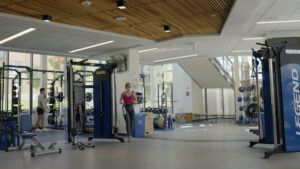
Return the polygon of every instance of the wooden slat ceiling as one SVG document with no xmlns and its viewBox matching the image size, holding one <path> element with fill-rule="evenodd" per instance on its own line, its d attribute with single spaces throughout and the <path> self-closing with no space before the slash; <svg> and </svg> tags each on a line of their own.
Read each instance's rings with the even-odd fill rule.
<svg viewBox="0 0 300 169">
<path fill-rule="evenodd" d="M 234 0 L 127 0 L 127 9 L 123 10 L 117 9 L 116 0 L 91 0 L 92 5 L 85 9 L 80 3 L 80 0 L 0 0 L 0 12 L 36 18 L 41 19 L 43 15 L 47 14 L 53 16 L 53 22 L 68 24 L 127 35 L 150 39 L 158 41 L 185 35 L 219 34 L 224 23 L 234 3 Z M 170 24 L 172 32 L 166 34 L 163 30 L 163 24 Z M 124 16 L 128 19 L 124 21 L 117 21 L 113 18 L 118 16 Z"/>
</svg>

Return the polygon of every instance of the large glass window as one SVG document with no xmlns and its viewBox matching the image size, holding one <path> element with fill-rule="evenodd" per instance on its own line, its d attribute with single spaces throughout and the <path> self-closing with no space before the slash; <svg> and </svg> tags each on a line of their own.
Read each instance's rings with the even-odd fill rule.
<svg viewBox="0 0 300 169">
<path fill-rule="evenodd" d="M 1 63 L 6 62 L 6 56 L 5 51 L 0 51 L 0 64 L 3 64 Z"/>
<path fill-rule="evenodd" d="M 47 69 L 50 70 L 63 71 L 64 69 L 64 62 L 65 58 L 60 56 L 48 56 L 47 59 Z M 58 76 L 60 75 L 58 74 L 52 73 L 48 73 L 47 75 L 48 79 L 53 79 Z"/>
<path fill-rule="evenodd" d="M 9 52 L 9 65 L 23 66 L 27 66 L 30 67 L 30 54 L 28 53 L 13 52 Z M 11 77 L 15 77 L 16 73 L 17 72 L 11 71 L 9 73 L 10 78 Z M 28 78 L 29 76 L 29 74 L 22 74 L 22 78 Z M 26 69 L 17 68 L 16 69 L 20 71 L 24 71 Z"/>
<path fill-rule="evenodd" d="M 21 72 L 22 81 L 21 82 L 21 102 L 22 110 L 27 111 L 29 108 L 30 92 L 29 76 L 29 72 L 25 71 L 27 70 L 23 68 L 14 68 Z M 9 52 L 9 65 L 25 66 L 30 67 L 30 65 L 31 57 L 29 53 L 11 52 Z M 16 72 L 12 71 L 9 71 L 9 77 L 12 78 L 13 78 L 16 76 Z M 11 93 L 10 91 L 8 96 L 9 104 L 8 108 L 10 111 L 11 107 L 10 105 L 11 101 Z M 18 82 L 17 79 L 13 85 L 18 86 Z M 12 79 L 10 79 L 11 82 Z M 12 88 L 8 89 L 11 90 L 11 89 Z"/>
<path fill-rule="evenodd" d="M 146 103 L 146 107 L 154 107 L 158 105 L 158 89 L 160 93 L 161 96 L 162 92 L 163 92 L 167 93 L 167 97 L 168 105 L 170 105 L 173 79 L 173 65 L 171 64 L 166 64 L 164 65 L 155 65 L 157 66 L 144 65 L 143 70 L 143 72 L 145 76 L 145 91 Z M 163 82 L 165 84 L 164 87 L 164 91 L 163 90 L 163 85 L 162 87 Z"/>
</svg>

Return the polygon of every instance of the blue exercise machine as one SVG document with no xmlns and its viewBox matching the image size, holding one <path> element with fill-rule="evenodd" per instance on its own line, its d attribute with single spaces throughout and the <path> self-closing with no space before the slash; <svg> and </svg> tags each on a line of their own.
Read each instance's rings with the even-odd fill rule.
<svg viewBox="0 0 300 169">
<path fill-rule="evenodd" d="M 250 147 L 252 147 L 256 144 L 274 144 L 274 149 L 264 153 L 264 158 L 268 158 L 276 153 L 293 152 L 300 152 L 300 75 L 300 38 L 274 38 L 272 39 L 267 39 L 260 50 L 256 51 L 253 51 L 253 56 L 257 58 L 261 59 L 262 65 L 263 84 L 262 93 L 264 104 L 264 112 L 262 118 L 263 122 L 261 126 L 262 136 L 257 142 L 250 142 Z"/>
<path fill-rule="evenodd" d="M 67 141 L 73 145 L 73 148 L 78 148 L 82 150 L 86 147 L 96 147 L 89 142 L 90 140 L 99 138 L 108 139 L 118 139 L 120 142 L 124 142 L 124 138 L 119 136 L 117 125 L 116 96 L 115 90 L 116 92 L 115 74 L 116 64 L 101 64 L 89 63 L 85 60 L 78 62 L 72 60 L 68 63 L 67 67 L 68 109 L 68 114 Z M 74 70 L 73 66 L 86 67 L 94 67 L 95 71 L 78 71 Z M 88 139 L 88 143 L 84 143 L 76 140 L 77 135 L 85 135 Z M 93 77 L 91 82 L 86 83 L 85 79 L 87 74 Z M 93 108 L 87 109 L 86 104 L 92 101 L 93 103 Z M 89 94 L 85 91 L 92 90 Z"/>
</svg>

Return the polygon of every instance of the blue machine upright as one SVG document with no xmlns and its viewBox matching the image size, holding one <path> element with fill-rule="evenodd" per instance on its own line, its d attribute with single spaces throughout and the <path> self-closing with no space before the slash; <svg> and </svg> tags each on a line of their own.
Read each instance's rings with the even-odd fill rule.
<svg viewBox="0 0 300 169">
<path fill-rule="evenodd" d="M 282 103 L 283 117 L 284 131 L 283 129 L 284 137 L 284 150 L 291 152 L 296 151 L 300 151 L 300 54 L 298 53 L 292 52 L 292 50 L 296 51 L 300 51 L 300 45 L 298 46 L 289 46 L 284 48 L 282 54 L 280 58 L 280 65 L 282 96 Z"/>
<path fill-rule="evenodd" d="M 263 87 L 263 91 L 262 95 L 264 102 L 264 124 L 263 128 L 264 132 L 264 138 L 265 143 L 269 144 L 273 144 L 273 132 L 272 115 L 272 111 L 271 102 L 270 97 L 271 99 L 270 88 L 270 76 L 269 71 L 268 60 L 267 59 L 263 59 L 262 62 L 262 69 Z"/>
<path fill-rule="evenodd" d="M 264 133 L 265 137 L 263 142 L 257 142 L 270 144 L 274 143 L 274 149 L 270 151 L 265 152 L 265 158 L 268 158 L 275 153 L 290 152 L 300 152 L 300 37 L 296 37 L 294 38 L 279 38 L 267 39 L 261 50 L 252 52 L 254 56 L 261 58 L 263 62 L 263 89 L 264 111 L 264 115 L 265 125 L 263 127 L 265 132 Z"/>
<path fill-rule="evenodd" d="M 94 89 L 94 132 L 95 138 L 112 138 L 113 125 L 112 108 L 112 87 L 111 78 L 112 70 L 108 68 L 104 69 L 100 68 L 95 71 L 94 76 L 94 83 L 93 81 Z"/>
<path fill-rule="evenodd" d="M 79 62 L 69 61 L 67 69 L 67 75 L 68 81 L 67 85 L 68 89 L 68 115 L 67 138 L 70 143 L 76 147 L 82 148 L 82 145 L 89 147 L 95 147 L 90 144 L 86 144 L 79 141 L 76 142 L 76 136 L 79 134 L 85 135 L 90 140 L 97 138 L 117 139 L 121 142 L 124 142 L 124 138 L 118 136 L 118 130 L 116 126 L 117 116 L 116 110 L 116 95 L 113 95 L 116 87 L 115 80 L 115 74 L 114 70 L 117 68 L 117 64 L 105 64 L 89 63 L 84 60 Z M 95 71 L 74 71 L 72 65 L 81 66 L 97 67 Z M 87 85 L 84 76 L 93 76 L 93 85 Z M 87 107 L 87 103 L 92 103 L 92 106 Z M 87 89 L 92 89 L 92 92 L 87 92 Z"/>
</svg>

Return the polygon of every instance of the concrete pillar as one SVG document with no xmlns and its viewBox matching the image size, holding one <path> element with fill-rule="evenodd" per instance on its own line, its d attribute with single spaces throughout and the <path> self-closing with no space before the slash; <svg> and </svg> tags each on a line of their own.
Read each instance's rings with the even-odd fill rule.
<svg viewBox="0 0 300 169">
<path fill-rule="evenodd" d="M 238 88 L 240 85 L 240 69 L 239 58 L 238 56 L 234 56 L 234 67 L 233 65 L 234 73 L 234 88 L 235 104 L 236 102 L 235 107 L 235 119 L 238 120 L 238 118 L 241 114 L 240 110 L 239 109 L 240 104 L 237 101 L 237 97 L 240 96 L 241 96 L 241 94 L 238 90 Z"/>
<path fill-rule="evenodd" d="M 41 69 L 46 70 L 47 70 L 47 55 L 41 55 L 40 61 Z M 40 87 L 45 88 L 47 88 L 47 73 L 42 73 L 41 78 Z"/>
<path fill-rule="evenodd" d="M 208 102 L 207 95 L 207 90 L 205 87 L 204 92 L 204 105 L 205 119 L 208 120 L 208 105 L 207 100 Z"/>
</svg>

